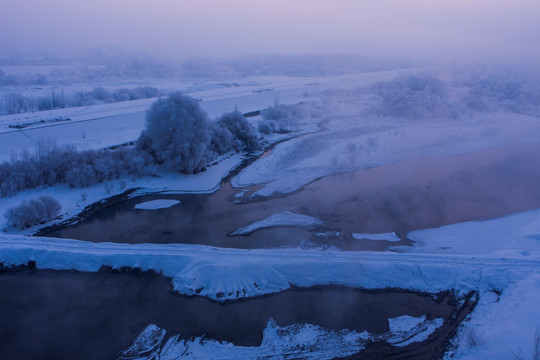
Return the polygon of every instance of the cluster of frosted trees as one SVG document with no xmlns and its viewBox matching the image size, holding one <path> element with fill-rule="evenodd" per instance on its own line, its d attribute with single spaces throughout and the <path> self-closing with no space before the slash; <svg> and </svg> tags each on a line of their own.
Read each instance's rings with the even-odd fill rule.
<svg viewBox="0 0 540 360">
<path fill-rule="evenodd" d="M 375 94 L 379 96 L 379 103 L 373 110 L 377 115 L 389 117 L 415 119 L 424 118 L 429 118 L 454 117 L 452 113 L 456 108 L 449 103 L 448 98 L 446 85 L 441 81 L 431 76 L 417 75 L 412 76 L 402 76 L 390 81 L 380 82 L 376 83 L 371 87 L 371 91 Z"/>
<path fill-rule="evenodd" d="M 105 181 L 129 176 L 138 177 L 153 173 L 152 160 L 147 154 L 127 148 L 112 150 L 102 150 L 98 151 L 92 150 L 78 151 L 72 146 L 58 146 L 52 142 L 42 140 L 34 153 L 25 153 L 9 162 L 0 164 L 0 194 L 3 198 L 24 190 L 44 186 L 52 186 L 58 184 L 66 184 L 72 187 L 85 187 Z"/>
<path fill-rule="evenodd" d="M 166 98 L 160 99 L 153 103 L 146 115 L 146 126 L 139 139 L 137 148 L 150 154 L 157 164 L 168 164 L 180 172 L 193 173 L 205 170 L 207 162 L 220 155 L 233 151 L 241 151 L 252 152 L 260 149 L 261 145 L 255 131 L 244 116 L 236 110 L 231 113 L 224 114 L 214 122 L 210 121 L 206 113 L 201 109 L 197 100 L 179 93 L 173 93 Z"/>
<path fill-rule="evenodd" d="M 463 93 L 460 97 L 449 98 L 447 91 L 447 85 L 440 80 L 430 75 L 415 75 L 401 76 L 391 81 L 378 82 L 371 87 L 369 91 L 378 96 L 378 104 L 372 109 L 375 114 L 380 116 L 411 119 L 434 118 L 456 118 L 472 112 L 508 111 L 522 113 L 537 113 L 540 105 L 540 80 L 534 77 L 524 78 L 516 74 L 496 73 L 477 75 L 462 75 L 466 78 L 457 81 L 456 85 L 462 88 Z"/>
<path fill-rule="evenodd" d="M 469 88 L 468 93 L 463 96 L 462 100 L 467 107 L 473 110 L 487 112 L 501 110 L 515 112 L 526 112 L 533 108 L 538 108 L 540 105 L 540 79 L 533 76 L 526 77 L 515 74 L 502 73 L 480 76 L 476 76 L 470 79 L 465 80 L 463 84 Z"/>
<path fill-rule="evenodd" d="M 93 151 L 95 150 L 78 151 L 72 146 L 57 146 L 54 142 L 41 140 L 33 153 L 23 153 L 6 163 L 0 164 L 0 195 L 6 197 L 26 189 L 63 184 L 73 187 L 84 187 L 110 180 L 129 176 L 139 177 L 156 173 L 156 165 L 173 168 L 183 173 L 194 173 L 205 169 L 209 161 L 220 155 L 232 152 L 253 152 L 261 149 L 260 141 L 253 128 L 244 116 L 238 110 L 224 114 L 211 123 L 206 113 L 201 110 L 198 101 L 177 92 L 165 98 L 160 98 L 148 109 L 146 117 L 146 127 L 141 134 L 136 147 Z M 52 202 L 38 199 L 22 204 L 18 207 L 10 209 L 5 215 L 11 227 L 21 228 L 28 227 L 57 216 L 56 206 L 49 206 Z M 36 208 L 40 214 L 45 209 L 43 218 L 36 215 Z M 44 207 L 40 203 L 48 205 Z"/>
</svg>

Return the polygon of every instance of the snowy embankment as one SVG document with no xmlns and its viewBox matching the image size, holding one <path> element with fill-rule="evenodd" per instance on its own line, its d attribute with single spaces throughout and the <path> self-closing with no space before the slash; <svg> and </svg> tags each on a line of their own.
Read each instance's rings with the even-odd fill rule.
<svg viewBox="0 0 540 360">
<path fill-rule="evenodd" d="M 370 289 L 396 287 L 428 292 L 435 292 L 451 289 L 462 291 L 505 288 L 516 279 L 540 269 L 540 258 L 533 256 L 525 256 L 516 251 L 513 257 L 510 251 L 505 251 L 505 256 L 409 254 L 370 252 L 346 252 L 334 250 L 271 249 L 247 250 L 215 248 L 196 245 L 172 244 L 132 244 L 92 243 L 75 240 L 2 235 L 0 239 L 1 261 L 6 265 L 22 265 L 31 260 L 36 262 L 38 268 L 63 270 L 98 271 L 103 265 L 114 268 L 137 267 L 145 270 L 152 269 L 172 278 L 173 288 L 181 294 L 205 296 L 220 301 L 260 295 L 282 291 L 292 285 L 302 287 L 331 284 Z"/>
<path fill-rule="evenodd" d="M 387 341 L 395 346 L 406 346 L 412 343 L 423 341 L 438 328 L 443 324 L 443 319 L 437 318 L 427 321 L 425 315 L 418 318 L 407 316 L 389 319 L 390 331 L 380 335 L 374 335 L 365 331 L 359 332 L 345 329 L 340 331 L 330 330 L 311 324 L 296 324 L 283 327 L 277 326 L 274 321 L 270 320 L 263 332 L 263 339 L 261 345 L 248 347 L 199 337 L 190 340 L 182 338 L 182 334 L 174 335 L 164 342 L 166 331 L 154 325 L 150 325 L 145 328 L 130 347 L 120 355 L 119 359 L 142 359 L 150 360 L 157 356 L 160 359 L 207 359 L 219 354 L 220 359 L 298 358 L 307 359 L 332 359 L 336 357 L 352 355 L 357 353 L 364 349 L 366 344 L 376 341 Z"/>
<path fill-rule="evenodd" d="M 261 229 L 279 226 L 291 226 L 309 229 L 322 225 L 322 222 L 318 219 L 310 216 L 293 213 L 288 211 L 284 211 L 277 214 L 271 215 L 264 219 L 252 223 L 236 230 L 229 234 L 230 236 L 247 235 Z"/>
</svg>

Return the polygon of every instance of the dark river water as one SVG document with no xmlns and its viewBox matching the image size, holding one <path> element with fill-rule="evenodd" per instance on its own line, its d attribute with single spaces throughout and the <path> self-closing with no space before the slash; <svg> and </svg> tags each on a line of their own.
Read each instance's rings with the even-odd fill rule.
<svg viewBox="0 0 540 360">
<path fill-rule="evenodd" d="M 206 334 L 212 339 L 231 341 L 237 345 L 256 346 L 261 344 L 263 329 L 272 317 L 280 327 L 300 322 L 316 324 L 328 329 L 347 329 L 380 333 L 388 331 L 387 319 L 404 315 L 448 318 L 455 309 L 443 295 L 438 302 L 409 292 L 384 292 L 372 293 L 344 288 L 292 289 L 275 295 L 221 304 L 204 298 L 180 296 L 171 291 L 169 279 L 155 275 L 110 272 L 88 273 L 64 272 L 26 269 L 26 270 L 0 272 L 0 359 L 10 360 L 37 359 L 113 359 L 121 351 L 127 349 L 141 331 L 150 323 L 168 330 L 168 335 L 180 334 L 184 338 Z M 449 333 L 447 328 L 440 336 L 444 341 Z"/>
<path fill-rule="evenodd" d="M 324 177 L 287 196 L 237 201 L 236 195 L 239 191 L 225 181 L 218 192 L 206 195 L 152 195 L 114 202 L 91 213 L 77 224 L 41 234 L 98 242 L 155 243 L 184 243 L 248 249 L 287 246 L 320 247 L 335 246 L 350 250 L 385 250 L 391 244 L 411 244 L 406 238 L 406 232 L 465 221 L 491 218 L 540 207 L 540 163 L 536 154 L 540 154 L 540 143 L 502 147 L 466 155 L 412 159 L 391 165 Z M 281 326 L 297 323 L 312 323 L 331 329 L 352 329 L 381 333 L 388 330 L 387 319 L 403 315 L 449 318 L 455 308 L 444 301 L 440 304 L 420 295 L 404 292 L 384 292 L 372 293 L 340 288 L 292 289 L 276 295 L 221 304 L 203 298 L 179 296 L 170 290 L 170 279 L 146 274 L 140 275 L 103 271 L 96 274 L 24 270 L 0 273 L 0 359 L 108 359 L 125 350 L 148 324 L 153 323 L 167 330 L 170 335 L 179 334 L 186 338 L 207 334 L 211 338 L 251 346 L 260 344 L 263 330 L 271 317 Z M 227 236 L 233 231 L 252 222 L 284 210 L 320 218 L 325 225 L 310 230 L 282 227 L 259 230 L 248 236 Z M 351 233 L 378 233 L 395 231 L 403 239 L 398 243 L 352 239 Z M 164 210 L 134 210 L 136 204 L 157 199 L 178 199 L 182 203 Z M 440 348 L 453 328 L 448 328 L 436 345 L 431 344 L 429 350 Z M 431 358 L 428 350 L 422 348 L 409 358 Z M 337 232 L 335 236 L 319 237 L 319 232 Z M 368 352 L 379 354 L 375 344 Z M 261 185 L 246 189 L 252 193 Z"/>
<path fill-rule="evenodd" d="M 91 214 L 75 225 L 47 232 L 40 235 L 79 239 L 96 242 L 157 243 L 192 243 L 235 248 L 260 248 L 290 246 L 336 246 L 349 250 L 385 250 L 390 243 L 383 241 L 356 240 L 351 237 L 352 232 L 369 233 L 396 232 L 403 240 L 399 244 L 410 244 L 405 235 L 409 231 L 445 225 L 465 221 L 491 218 L 540 207 L 540 192 L 537 185 L 540 181 L 540 163 L 536 154 L 540 154 L 540 143 L 502 147 L 465 155 L 412 159 L 394 164 L 324 177 L 289 195 L 238 202 L 235 196 L 241 189 L 233 189 L 228 181 L 224 183 L 219 191 L 206 195 L 149 195 L 123 201 Z M 226 236 L 236 229 L 281 211 L 290 211 L 320 218 L 325 224 L 319 228 L 310 230 L 283 227 L 259 230 L 249 236 Z M 155 210 L 133 210 L 136 204 L 155 199 L 179 199 L 182 203 L 167 209 Z M 337 231 L 337 236 L 319 237 L 316 233 Z M 248 188 L 252 193 L 257 187 Z"/>
</svg>

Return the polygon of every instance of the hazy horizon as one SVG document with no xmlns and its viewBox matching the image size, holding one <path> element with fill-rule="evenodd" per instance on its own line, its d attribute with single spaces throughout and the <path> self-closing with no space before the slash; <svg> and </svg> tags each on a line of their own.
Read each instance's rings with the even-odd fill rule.
<svg viewBox="0 0 540 360">
<path fill-rule="evenodd" d="M 112 2 L 101 0 L 86 2 L 78 0 L 18 0 L 4 4 L 0 17 L 0 40 L 4 55 L 11 53 L 71 57 L 99 50 L 143 54 L 150 57 L 173 61 L 196 57 L 220 57 L 274 54 L 344 54 L 417 59 L 433 61 L 484 61 L 508 63 L 533 63 L 540 59 L 540 22 L 535 18 L 540 9 L 540 3 L 528 0 L 437 0 L 383 0 L 379 2 L 347 0 L 322 1 L 294 0 L 263 0 L 259 1 L 237 0 L 222 2 L 207 0 L 157 0 L 153 2 L 119 0 Z"/>
</svg>

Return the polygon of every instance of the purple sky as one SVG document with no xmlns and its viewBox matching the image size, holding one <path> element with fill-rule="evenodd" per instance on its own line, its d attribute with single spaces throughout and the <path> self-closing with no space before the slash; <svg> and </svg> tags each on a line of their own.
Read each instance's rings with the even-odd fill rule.
<svg viewBox="0 0 540 360">
<path fill-rule="evenodd" d="M 540 54 L 540 0 L 151 0 L 0 0 L 0 44 L 4 50 L 40 53 L 78 54 L 93 48 L 117 49 L 175 58 L 191 56 L 274 53 L 347 53 L 377 55 L 391 55 L 450 60 L 481 60 L 486 59 L 539 61 Z"/>
</svg>

